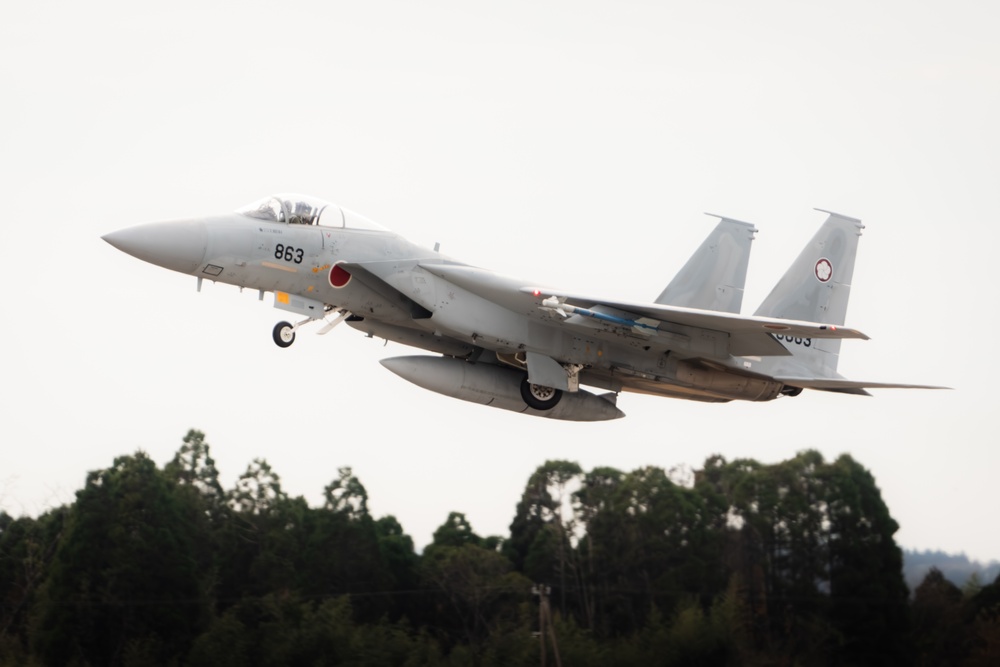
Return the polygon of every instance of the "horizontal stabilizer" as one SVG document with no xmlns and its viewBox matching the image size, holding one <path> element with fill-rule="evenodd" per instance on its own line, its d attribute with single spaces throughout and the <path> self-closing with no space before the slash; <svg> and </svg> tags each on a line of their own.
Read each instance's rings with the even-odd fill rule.
<svg viewBox="0 0 1000 667">
<path fill-rule="evenodd" d="M 951 389 L 950 387 L 940 386 L 897 383 L 870 382 L 864 381 L 855 381 L 842 378 L 814 378 L 792 377 L 775 377 L 776 380 L 790 386 L 817 390 L 836 391 L 844 393 L 857 393 L 851 390 L 902 388 L 900 389 Z"/>
</svg>

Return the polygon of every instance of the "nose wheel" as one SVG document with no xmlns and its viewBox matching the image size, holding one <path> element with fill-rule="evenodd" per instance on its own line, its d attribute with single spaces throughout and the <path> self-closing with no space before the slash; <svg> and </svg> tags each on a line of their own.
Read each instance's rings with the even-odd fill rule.
<svg viewBox="0 0 1000 667">
<path fill-rule="evenodd" d="M 295 340 L 296 335 L 293 325 L 287 321 L 277 322 L 272 333 L 273 340 L 279 347 L 286 348 L 290 346 Z"/>
<path fill-rule="evenodd" d="M 295 340 L 296 334 L 296 330 L 303 325 L 312 322 L 323 322 L 325 325 L 317 333 L 322 336 L 327 333 L 351 315 L 348 310 L 342 310 L 337 317 L 332 320 L 312 318 L 307 318 L 294 324 L 284 321 L 278 322 L 274 327 L 272 333 L 272 337 L 274 341 L 279 347 L 286 348 L 292 345 Z"/>
</svg>

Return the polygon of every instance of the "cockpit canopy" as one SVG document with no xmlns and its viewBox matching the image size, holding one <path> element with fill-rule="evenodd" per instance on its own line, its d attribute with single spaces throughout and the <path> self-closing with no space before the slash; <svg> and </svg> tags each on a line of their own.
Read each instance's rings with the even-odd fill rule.
<svg viewBox="0 0 1000 667">
<path fill-rule="evenodd" d="M 235 212 L 257 219 L 288 224 L 319 225 L 330 227 L 375 230 L 386 231 L 385 228 L 352 211 L 326 201 L 303 195 L 284 193 L 270 196 L 240 208 Z"/>
</svg>

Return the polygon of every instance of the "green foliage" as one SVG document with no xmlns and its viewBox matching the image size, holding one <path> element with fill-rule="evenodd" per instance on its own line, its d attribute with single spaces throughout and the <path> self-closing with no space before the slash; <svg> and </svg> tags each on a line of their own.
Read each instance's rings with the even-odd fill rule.
<svg viewBox="0 0 1000 667">
<path fill-rule="evenodd" d="M 246 471 L 239 477 L 235 488 L 227 494 L 227 500 L 229 505 L 235 512 L 246 515 L 265 515 L 275 512 L 282 502 L 288 499 L 287 494 L 282 490 L 279 476 L 272 469 L 265 459 L 255 458 L 248 466 Z"/>
<path fill-rule="evenodd" d="M 298 553 L 291 556 L 296 573 L 294 589 L 316 595 L 328 596 L 358 593 L 364 596 L 355 599 L 355 609 L 360 618 L 372 621 L 391 611 L 392 598 L 386 594 L 393 590 L 394 575 L 405 580 L 410 573 L 406 570 L 405 547 L 408 537 L 402 534 L 394 536 L 397 560 L 393 562 L 394 572 L 382 556 L 389 538 L 379 537 L 374 520 L 369 515 L 337 510 L 313 510 L 303 508 L 305 519 L 301 527 L 302 534 Z"/>
<path fill-rule="evenodd" d="M 143 452 L 115 459 L 113 467 L 89 473 L 85 488 L 79 492 L 41 592 L 37 610 L 36 648 L 46 664 L 66 664 L 76 661 L 110 665 L 121 664 L 129 651 L 137 651 L 138 642 L 160 662 L 182 654 L 201 630 L 208 611 L 204 574 L 198 571 L 196 545 L 205 537 L 200 526 L 187 520 L 195 513 L 185 506 L 191 497 L 180 492 Z"/>
<path fill-rule="evenodd" d="M 370 516 L 366 489 L 349 467 L 339 468 L 318 509 L 283 491 L 279 476 L 264 459 L 254 459 L 232 489 L 223 490 L 203 432 L 190 430 L 175 456 L 161 470 L 143 453 L 116 458 L 111 468 L 90 473 L 74 504 L 34 519 L 0 514 L 0 665 L 537 665 L 543 646 L 551 665 L 557 649 L 563 665 L 982 664 L 995 664 L 1000 654 L 1000 582 L 967 586 L 964 593 L 933 569 L 908 600 L 894 522 L 870 473 L 847 455 L 828 463 L 814 450 L 775 464 L 710 457 L 691 483 L 652 465 L 628 472 L 602 466 L 587 472 L 571 461 L 547 461 L 529 476 L 507 536 L 480 537 L 462 512 L 451 512 L 421 555 L 396 518 Z M 531 590 L 552 592 L 543 605 Z"/>
<path fill-rule="evenodd" d="M 730 571 L 739 575 L 741 597 L 745 600 L 745 623 L 755 649 L 797 657 L 824 653 L 846 663 L 907 661 L 909 626 L 906 586 L 902 578 L 902 556 L 892 537 L 899 526 L 892 520 L 870 473 L 846 455 L 828 464 L 817 451 L 805 451 L 788 461 L 769 466 L 750 460 L 727 461 L 713 456 L 696 476 L 696 488 L 707 498 L 716 515 L 715 526 L 724 525 Z"/>
<path fill-rule="evenodd" d="M 539 581 L 549 581 L 554 572 L 538 569 L 559 561 L 554 552 L 558 550 L 568 531 L 567 520 L 564 514 L 564 501 L 568 501 L 567 485 L 582 477 L 582 471 L 578 464 L 566 461 L 548 461 L 534 472 L 529 479 L 521 499 L 517 506 L 514 520 L 511 526 L 511 537 L 503 545 L 504 553 L 518 569 L 524 571 L 527 559 L 533 557 L 535 569 L 528 575 Z M 539 539 L 539 533 L 555 531 L 555 536 L 549 536 Z"/>
<path fill-rule="evenodd" d="M 720 536 L 711 530 L 708 509 L 702 496 L 694 490 L 681 487 L 671 481 L 662 469 L 646 467 L 624 475 L 605 469 L 598 476 L 586 479 L 577 497 L 578 510 L 586 527 L 586 535 L 580 546 L 585 597 L 589 602 L 587 626 L 604 635 L 616 636 L 630 632 L 644 624 L 646 615 L 654 605 L 671 611 L 683 598 L 696 596 L 706 602 L 721 590 L 724 580 L 717 559 L 712 558 Z"/>
<path fill-rule="evenodd" d="M 909 629 L 908 591 L 902 576 L 902 554 L 893 537 L 899 526 L 891 517 L 871 474 L 846 454 L 824 470 L 829 491 L 826 495 L 830 525 L 830 619 L 845 639 L 840 655 L 847 661 L 909 662 L 911 657 L 905 642 Z"/>
<path fill-rule="evenodd" d="M 940 570 L 932 568 L 916 589 L 912 606 L 914 627 L 913 643 L 918 656 L 917 665 L 1000 665 L 1000 575 L 992 584 L 975 586 L 976 592 L 970 595 L 948 580 Z"/>
<path fill-rule="evenodd" d="M 38 591 L 50 566 L 64 526 L 66 513 L 63 508 L 46 513 L 37 519 L 26 517 L 15 519 L 4 513 L 0 513 L 0 665 L 9 662 L 20 665 L 28 660 L 28 636 L 30 612 L 35 605 Z"/>
<path fill-rule="evenodd" d="M 338 479 L 330 483 L 324 490 L 325 503 L 324 508 L 334 512 L 344 514 L 350 518 L 358 519 L 368 515 L 367 503 L 368 499 L 367 491 L 358 479 L 353 475 L 351 467 L 340 467 L 338 471 Z"/>
<path fill-rule="evenodd" d="M 451 512 L 445 522 L 433 533 L 433 546 L 440 547 L 460 547 L 468 544 L 480 546 L 482 539 L 474 533 L 470 524 L 463 513 Z"/>
<path fill-rule="evenodd" d="M 979 612 L 974 617 L 971 631 L 970 650 L 967 664 L 976 667 L 986 667 L 1000 664 L 1000 608 L 993 607 Z"/>
<path fill-rule="evenodd" d="M 920 657 L 919 665 L 937 665 L 960 664 L 966 651 L 962 615 L 963 597 L 961 591 L 953 584 L 947 580 L 939 570 L 932 568 L 915 591 L 912 607 L 913 615 L 914 644 Z"/>
<path fill-rule="evenodd" d="M 419 566 L 420 586 L 433 594 L 433 604 L 426 612 L 432 626 L 438 629 L 442 640 L 450 647 L 457 642 L 464 642 L 476 652 L 484 646 L 487 638 L 518 626 L 523 604 L 527 602 L 532 583 L 514 570 L 511 562 L 496 550 L 485 547 L 462 514 L 452 512 L 446 521 L 434 534 L 435 541 L 425 552 Z"/>
<path fill-rule="evenodd" d="M 164 473 L 179 484 L 189 486 L 202 495 L 206 504 L 213 508 L 222 503 L 224 494 L 219 479 L 219 474 L 214 461 L 210 454 L 210 447 L 205 441 L 203 432 L 192 429 L 183 437 L 183 443 L 173 459 L 165 468 Z"/>
<path fill-rule="evenodd" d="M 243 601 L 231 608 L 194 642 L 188 661 L 191 667 L 298 665 L 339 665 L 363 667 L 437 664 L 440 660 L 440 654 L 435 643 L 425 635 L 414 632 L 404 624 L 390 624 L 384 620 L 371 624 L 359 624 L 354 621 L 350 602 L 347 596 L 326 599 L 319 602 L 303 600 L 292 596 L 269 595 L 262 598 Z"/>
</svg>

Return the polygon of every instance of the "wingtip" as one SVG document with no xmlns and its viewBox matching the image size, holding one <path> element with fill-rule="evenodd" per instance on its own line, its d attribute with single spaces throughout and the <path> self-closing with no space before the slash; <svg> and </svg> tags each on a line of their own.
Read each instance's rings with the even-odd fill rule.
<svg viewBox="0 0 1000 667">
<path fill-rule="evenodd" d="M 841 333 L 841 336 L 833 336 L 841 338 L 850 339 L 870 340 L 870 337 L 862 331 L 837 325 L 828 325 L 824 324 L 819 327 L 821 330 L 836 331 Z"/>
</svg>

